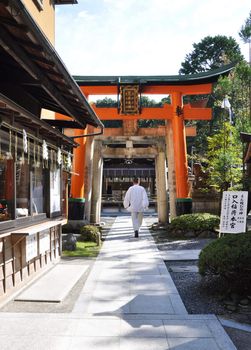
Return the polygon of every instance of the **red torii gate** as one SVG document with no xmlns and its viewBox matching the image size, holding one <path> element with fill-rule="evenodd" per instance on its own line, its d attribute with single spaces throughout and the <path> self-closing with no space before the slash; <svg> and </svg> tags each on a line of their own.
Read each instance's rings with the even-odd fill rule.
<svg viewBox="0 0 251 350">
<path fill-rule="evenodd" d="M 92 105 L 93 108 L 100 120 L 121 120 L 125 122 L 142 119 L 151 119 L 166 120 L 170 131 L 169 140 L 169 148 L 171 152 L 173 151 L 176 189 L 176 203 L 178 210 L 178 214 L 184 212 L 187 203 L 190 202 L 189 197 L 188 172 L 185 131 L 185 120 L 210 120 L 212 117 L 212 108 L 194 108 L 189 104 L 183 105 L 183 96 L 188 95 L 202 95 L 211 94 L 213 85 L 218 79 L 220 75 L 228 74 L 234 65 L 230 64 L 214 70 L 192 75 L 164 76 L 74 76 L 75 79 L 85 96 L 94 95 L 115 95 L 120 96 L 120 102 L 116 108 L 103 108 Z M 148 95 L 155 94 L 170 95 L 171 99 L 171 104 L 166 104 L 162 107 L 158 108 L 140 107 L 139 104 L 141 94 Z M 72 186 L 74 190 L 73 197 L 82 197 L 78 189 L 83 188 L 84 180 L 84 173 L 72 177 Z M 85 151 L 85 146 L 83 142 L 79 147 L 76 162 L 77 166 L 83 167 L 83 162 Z M 79 130 L 75 130 L 75 135 L 79 134 Z M 170 149 L 170 141 L 172 145 Z"/>
</svg>

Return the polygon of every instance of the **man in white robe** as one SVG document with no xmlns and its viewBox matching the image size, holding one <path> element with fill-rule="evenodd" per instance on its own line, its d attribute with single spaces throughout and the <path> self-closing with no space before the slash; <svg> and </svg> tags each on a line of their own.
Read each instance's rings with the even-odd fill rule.
<svg viewBox="0 0 251 350">
<path fill-rule="evenodd" d="M 139 179 L 134 177 L 133 182 L 133 186 L 130 187 L 126 193 L 123 203 L 125 208 L 129 211 L 131 212 L 132 221 L 133 227 L 135 233 L 135 237 L 139 237 L 139 230 L 142 224 L 143 218 L 143 211 L 147 209 L 149 205 L 149 203 L 146 191 L 144 187 L 139 185 Z"/>
</svg>

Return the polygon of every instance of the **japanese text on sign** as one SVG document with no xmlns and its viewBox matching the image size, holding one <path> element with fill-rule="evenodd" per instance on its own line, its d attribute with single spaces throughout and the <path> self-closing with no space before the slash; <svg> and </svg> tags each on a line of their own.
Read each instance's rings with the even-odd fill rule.
<svg viewBox="0 0 251 350">
<path fill-rule="evenodd" d="M 241 233 L 246 231 L 246 225 L 247 207 L 248 191 L 224 191 L 223 194 L 221 209 L 220 232 L 223 233 Z"/>
<path fill-rule="evenodd" d="M 126 86 L 121 86 L 120 89 L 121 98 L 120 103 L 121 101 L 120 113 L 123 114 L 138 114 L 139 112 L 138 100 L 139 88 L 137 85 L 128 85 Z"/>
</svg>

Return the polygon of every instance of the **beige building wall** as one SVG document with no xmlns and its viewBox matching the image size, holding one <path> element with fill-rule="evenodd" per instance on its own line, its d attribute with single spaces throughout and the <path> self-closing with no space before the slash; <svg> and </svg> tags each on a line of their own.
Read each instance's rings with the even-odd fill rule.
<svg viewBox="0 0 251 350">
<path fill-rule="evenodd" d="M 55 45 L 55 8 L 54 1 L 50 0 L 23 0 L 24 4 L 32 17 L 53 46 Z M 41 113 L 41 117 L 47 119 L 55 119 L 55 113 L 48 110 L 42 109 Z"/>
<path fill-rule="evenodd" d="M 47 37 L 54 46 L 55 42 L 55 9 L 54 2 L 50 0 L 23 0 L 24 4 L 31 15 L 36 22 L 37 24 Z"/>
</svg>

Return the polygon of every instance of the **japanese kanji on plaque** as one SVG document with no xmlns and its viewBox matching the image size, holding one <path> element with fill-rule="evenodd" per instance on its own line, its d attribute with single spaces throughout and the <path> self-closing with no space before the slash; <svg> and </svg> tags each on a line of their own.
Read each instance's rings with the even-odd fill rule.
<svg viewBox="0 0 251 350">
<path fill-rule="evenodd" d="M 223 195 L 221 207 L 220 230 L 221 233 L 241 233 L 246 231 L 247 206 L 248 195 L 248 191 L 224 191 Z"/>
</svg>

